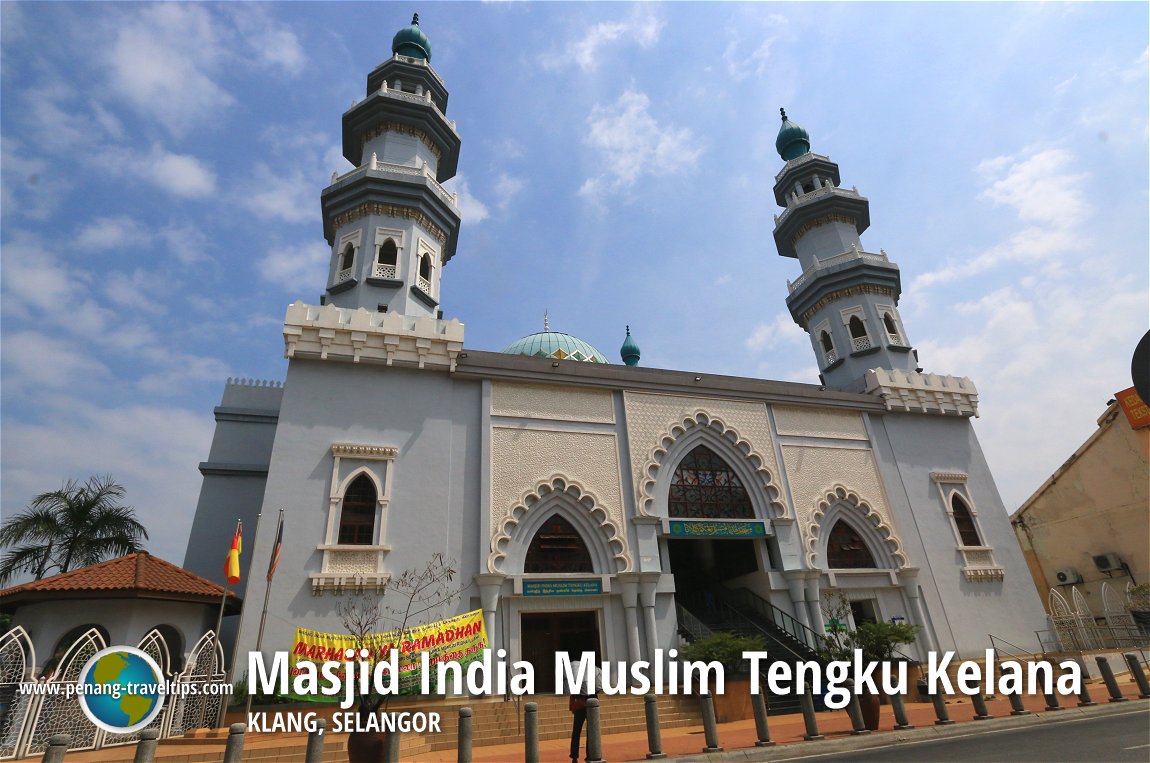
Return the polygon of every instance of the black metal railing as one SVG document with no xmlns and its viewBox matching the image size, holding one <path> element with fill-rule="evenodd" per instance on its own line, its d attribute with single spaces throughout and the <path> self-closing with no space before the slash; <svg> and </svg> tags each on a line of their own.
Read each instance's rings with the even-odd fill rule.
<svg viewBox="0 0 1150 763">
<path fill-rule="evenodd" d="M 747 610 L 781 631 L 807 650 L 817 655 L 823 649 L 824 638 L 789 614 L 747 588 L 740 589 L 723 591 L 722 597 L 736 607 Z"/>
</svg>

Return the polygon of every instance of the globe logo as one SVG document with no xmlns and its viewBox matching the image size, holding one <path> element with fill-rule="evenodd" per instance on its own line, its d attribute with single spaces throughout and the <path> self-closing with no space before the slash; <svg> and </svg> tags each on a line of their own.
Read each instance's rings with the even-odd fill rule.
<svg viewBox="0 0 1150 763">
<path fill-rule="evenodd" d="M 81 693 L 79 697 L 81 709 L 94 724 L 108 732 L 118 734 L 131 733 L 146 727 L 162 710 L 166 688 L 161 670 L 151 657 L 139 649 L 125 646 L 113 646 L 98 652 L 85 665 L 80 675 Z"/>
</svg>

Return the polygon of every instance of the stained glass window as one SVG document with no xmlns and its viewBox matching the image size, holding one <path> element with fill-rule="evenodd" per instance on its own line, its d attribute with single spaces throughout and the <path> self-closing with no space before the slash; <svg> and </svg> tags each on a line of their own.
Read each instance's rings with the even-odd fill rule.
<svg viewBox="0 0 1150 763">
<path fill-rule="evenodd" d="M 871 553 L 865 542 L 857 531 L 845 521 L 839 520 L 832 529 L 827 543 L 827 561 L 829 569 L 875 568 L 877 566 Z"/>
<path fill-rule="evenodd" d="M 720 457 L 704 445 L 699 445 L 687 454 L 679 464 L 674 474 L 668 498 L 670 516 L 686 518 L 735 519 L 755 519 L 755 513 L 747 492 L 730 466 Z"/>
<path fill-rule="evenodd" d="M 527 551 L 524 566 L 524 573 L 590 573 L 594 571 L 590 554 L 582 538 L 569 521 L 560 515 L 556 514 L 546 520 L 536 533 Z"/>
<path fill-rule="evenodd" d="M 963 546 L 983 546 L 969 509 L 957 494 L 952 497 L 952 506 L 954 521 Z"/>
<path fill-rule="evenodd" d="M 374 529 L 377 498 L 374 484 L 366 475 L 360 474 L 345 491 L 340 519 L 337 543 L 352 545 L 369 545 L 373 543 Z"/>
</svg>

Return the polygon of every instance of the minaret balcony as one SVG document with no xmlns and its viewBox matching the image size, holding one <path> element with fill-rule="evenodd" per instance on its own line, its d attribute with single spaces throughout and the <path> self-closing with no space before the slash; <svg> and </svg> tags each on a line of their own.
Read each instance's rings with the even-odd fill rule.
<svg viewBox="0 0 1150 763">
<path fill-rule="evenodd" d="M 380 95 L 390 98 L 417 104 L 427 105 L 431 106 L 438 115 L 442 117 L 445 123 L 448 124 L 453 132 L 458 135 L 456 121 L 448 119 L 439 106 L 433 99 L 430 90 L 426 91 L 422 94 L 415 94 L 388 87 L 385 80 L 384 86 L 378 91 Z"/>
<path fill-rule="evenodd" d="M 421 276 L 417 276 L 416 284 L 419 289 L 426 294 L 430 296 L 431 294 L 431 283 L 425 278 Z"/>
<path fill-rule="evenodd" d="M 793 197 L 787 196 L 787 208 L 779 215 L 774 215 L 775 227 L 773 235 L 779 254 L 785 257 L 798 257 L 795 246 L 799 239 L 811 229 L 835 221 L 852 224 L 860 237 L 870 225 L 869 212 L 869 201 L 854 189 L 845 189 L 827 184 L 818 189 Z"/>
<path fill-rule="evenodd" d="M 338 272 L 335 279 L 335 283 L 337 284 L 353 279 L 354 268 L 347 268 Z"/>
<path fill-rule="evenodd" d="M 451 193 L 436 180 L 426 163 L 419 167 L 377 161 L 374 156 L 367 163 L 344 174 L 333 177 L 331 185 L 355 179 L 359 177 L 368 175 L 408 182 L 416 178 L 421 179 L 427 187 L 454 209 L 458 209 L 458 194 Z"/>
<path fill-rule="evenodd" d="M 869 336 L 862 337 L 856 337 L 852 338 L 853 351 L 857 353 L 871 349 L 874 345 Z"/>
<path fill-rule="evenodd" d="M 397 267 L 394 265 L 389 265 L 376 263 L 373 268 L 373 278 L 388 280 L 395 280 L 397 277 Z"/>
<path fill-rule="evenodd" d="M 890 263 L 884 250 L 878 254 L 865 252 L 857 249 L 853 249 L 826 259 L 818 260 L 816 265 L 803 272 L 794 282 L 788 280 L 788 292 L 793 293 L 817 276 L 820 272 L 855 260 L 873 263 Z"/>
</svg>

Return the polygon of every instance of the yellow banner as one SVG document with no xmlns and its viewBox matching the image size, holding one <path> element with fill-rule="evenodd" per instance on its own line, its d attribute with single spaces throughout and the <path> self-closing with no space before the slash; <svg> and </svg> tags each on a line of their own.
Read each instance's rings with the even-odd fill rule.
<svg viewBox="0 0 1150 763">
<path fill-rule="evenodd" d="M 330 661 L 343 662 L 351 661 L 372 663 L 389 658 L 393 650 L 398 650 L 399 680 L 400 693 L 414 693 L 419 691 L 422 653 L 428 653 L 431 668 L 440 662 L 452 661 L 464 666 L 481 657 L 483 649 L 487 648 L 488 641 L 481 609 L 425 625 L 411 627 L 401 634 L 399 630 L 368 635 L 361 643 L 353 635 L 326 633 L 297 627 L 289 658 L 289 676 L 297 675 L 301 662 L 313 662 L 318 666 Z M 298 697 L 302 699 L 331 701 L 323 697 Z"/>
</svg>

